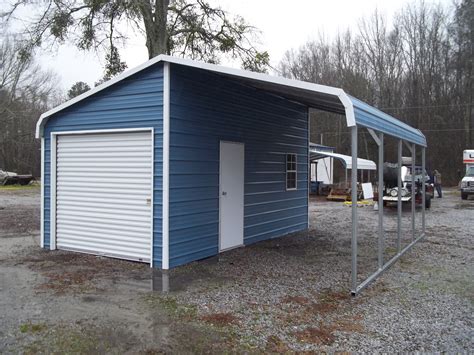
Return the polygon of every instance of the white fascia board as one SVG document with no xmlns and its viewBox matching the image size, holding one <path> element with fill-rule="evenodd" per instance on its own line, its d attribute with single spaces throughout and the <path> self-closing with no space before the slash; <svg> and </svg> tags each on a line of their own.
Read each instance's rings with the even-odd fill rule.
<svg viewBox="0 0 474 355">
<path fill-rule="evenodd" d="M 346 93 L 341 89 L 340 90 L 339 88 L 340 92 L 338 96 L 342 104 L 344 105 L 346 114 L 346 122 L 348 127 L 356 126 L 355 115 L 352 101 L 350 99 Z"/>
<path fill-rule="evenodd" d="M 328 86 L 274 76 L 237 69 L 181 58 L 165 55 L 159 55 L 136 67 L 129 70 L 98 86 L 46 112 L 41 115 L 36 126 L 36 138 L 40 138 L 42 134 L 42 129 L 48 117 L 84 99 L 97 93 L 138 72 L 159 62 L 166 62 L 196 68 L 227 75 L 244 78 L 257 81 L 270 83 L 299 89 L 311 92 L 323 93 L 339 97 L 346 110 L 347 121 L 355 124 L 352 103 L 342 89 Z"/>
</svg>

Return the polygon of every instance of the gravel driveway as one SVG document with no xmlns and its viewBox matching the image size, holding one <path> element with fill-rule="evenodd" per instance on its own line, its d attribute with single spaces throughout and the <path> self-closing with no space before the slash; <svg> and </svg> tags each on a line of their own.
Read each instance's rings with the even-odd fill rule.
<svg viewBox="0 0 474 355">
<path fill-rule="evenodd" d="M 455 190 L 447 190 L 443 199 L 435 199 L 427 216 L 427 237 L 410 251 L 378 280 L 355 298 L 349 295 L 350 265 L 350 209 L 341 203 L 311 200 L 311 230 L 224 253 L 220 257 L 194 263 L 170 271 L 168 280 L 163 280 L 161 273 L 142 264 L 58 251 L 43 251 L 38 247 L 39 189 L 0 192 L 0 352 L 26 353 L 51 352 L 173 353 L 178 352 L 258 352 L 333 351 L 393 352 L 420 351 L 471 352 L 474 348 L 473 314 L 474 308 L 473 232 L 474 200 L 463 201 Z M 360 207 L 359 282 L 376 269 L 377 212 L 371 207 Z M 396 209 L 385 210 L 386 258 L 395 253 Z M 403 244 L 411 240 L 409 211 L 404 211 Z M 164 281 L 170 284 L 170 293 L 160 292 Z M 419 210 L 415 219 L 418 230 L 421 222 Z"/>
</svg>

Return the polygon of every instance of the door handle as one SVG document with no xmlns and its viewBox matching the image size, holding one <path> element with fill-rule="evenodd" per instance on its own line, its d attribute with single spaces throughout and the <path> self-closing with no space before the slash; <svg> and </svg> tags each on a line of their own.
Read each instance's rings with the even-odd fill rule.
<svg viewBox="0 0 474 355">
<path fill-rule="evenodd" d="M 223 196 L 226 196 L 227 194 L 226 190 L 225 192 L 224 190 L 222 193 Z"/>
</svg>

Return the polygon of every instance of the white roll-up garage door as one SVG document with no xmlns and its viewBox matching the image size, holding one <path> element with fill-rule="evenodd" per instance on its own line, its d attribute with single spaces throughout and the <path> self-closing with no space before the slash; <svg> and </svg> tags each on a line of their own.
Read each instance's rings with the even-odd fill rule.
<svg viewBox="0 0 474 355">
<path fill-rule="evenodd" d="M 152 227 L 152 139 L 151 132 L 62 135 L 57 135 L 56 173 L 56 248 L 61 249 L 78 251 L 127 259 L 149 262 L 151 257 Z"/>
</svg>

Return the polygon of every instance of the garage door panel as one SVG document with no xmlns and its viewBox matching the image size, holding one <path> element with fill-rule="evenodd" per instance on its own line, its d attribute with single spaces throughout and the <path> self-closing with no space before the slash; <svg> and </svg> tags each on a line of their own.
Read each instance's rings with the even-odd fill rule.
<svg viewBox="0 0 474 355">
<path fill-rule="evenodd" d="M 79 225 L 69 226 L 65 225 L 58 229 L 61 233 L 65 233 L 75 235 L 82 235 L 85 237 L 98 237 L 103 236 L 107 239 L 107 235 L 111 235 L 117 238 L 117 240 L 128 241 L 129 239 L 130 230 L 118 229 L 113 230 L 106 228 L 95 228 L 89 225 L 83 227 Z M 143 240 L 149 240 L 149 231 L 145 230 L 139 231 L 135 230 L 131 230 L 137 234 L 137 238 L 140 238 L 140 232 L 141 232 Z"/>
<path fill-rule="evenodd" d="M 131 201 L 130 205 L 134 205 L 132 209 L 128 208 L 127 210 L 124 210 L 117 205 L 118 199 L 114 201 L 109 200 L 109 201 L 97 199 L 90 199 L 90 201 L 86 202 L 80 200 L 76 201 L 73 199 L 69 198 L 67 202 L 61 201 L 60 205 L 70 209 L 76 209 L 80 211 L 82 210 L 86 211 L 111 212 L 117 211 L 118 212 L 122 211 L 133 214 L 140 215 L 149 211 L 149 207 L 141 201 Z M 93 203 L 94 209 L 89 206 Z"/>
<path fill-rule="evenodd" d="M 151 256 L 152 210 L 151 198 L 152 188 L 152 139 L 151 132 L 63 135 L 57 135 L 56 174 L 56 246 L 60 249 L 66 249 L 143 261 L 149 261 Z"/>
<path fill-rule="evenodd" d="M 85 189 L 90 189 L 91 191 L 95 189 L 113 190 L 119 192 L 122 190 L 126 189 L 134 191 L 143 192 L 145 191 L 142 186 L 115 183 L 110 183 L 89 181 L 85 182 L 86 181 L 76 182 L 70 181 L 62 182 L 60 188 L 74 190 L 78 191 L 78 188 Z M 151 183 L 151 178 L 150 181 Z"/>
<path fill-rule="evenodd" d="M 134 172 L 112 171 L 107 171 L 104 169 L 89 170 L 87 171 L 61 171 L 61 176 L 65 178 L 71 179 L 81 180 L 85 178 L 90 179 L 110 179 L 110 176 L 114 174 L 120 174 L 120 178 L 126 180 L 129 184 L 135 182 L 138 178 L 134 168 Z M 143 173 L 147 174 L 147 169 L 143 169 Z"/>
<path fill-rule="evenodd" d="M 117 224 L 125 224 L 129 223 L 135 225 L 141 225 L 142 223 L 146 223 L 149 218 L 149 215 L 139 216 L 128 215 L 125 213 L 103 213 L 91 212 L 89 213 L 82 211 L 66 210 L 59 208 L 57 214 L 57 218 L 64 217 L 66 220 L 68 217 L 80 219 L 84 220 L 89 219 L 92 221 L 102 221 L 105 223 L 110 223 L 114 222 Z"/>
<path fill-rule="evenodd" d="M 96 231 L 100 233 L 105 233 L 110 231 L 110 233 L 123 234 L 129 235 L 132 233 L 136 235 L 142 233 L 148 233 L 149 231 L 146 227 L 129 225 L 118 225 L 111 226 L 107 223 L 97 222 L 88 220 L 72 219 L 70 220 L 64 219 L 63 223 L 56 229 L 64 228 L 68 229 L 83 230 L 91 230 Z"/>
<path fill-rule="evenodd" d="M 108 186 L 117 188 L 130 189 L 142 189 L 141 184 L 145 184 L 150 183 L 151 179 L 149 178 L 142 178 L 136 177 L 131 179 L 129 178 L 115 178 L 103 176 L 98 178 L 92 177 L 94 176 L 86 177 L 86 179 L 79 177 L 72 177 L 61 175 L 57 175 L 63 180 L 63 186 L 80 186 L 89 185 L 93 182 L 94 186 L 102 187 L 106 187 Z"/>
<path fill-rule="evenodd" d="M 145 261 L 150 258 L 144 254 L 140 252 L 136 252 L 127 247 L 116 247 L 112 248 L 108 246 L 103 246 L 99 244 L 93 245 L 88 243 L 76 244 L 67 243 L 63 243 L 57 248 L 64 250 L 82 252 L 97 255 L 101 255 L 120 258 L 121 259 L 134 260 L 141 261 Z"/>
<path fill-rule="evenodd" d="M 111 197 L 110 194 L 97 192 L 81 193 L 76 191 L 68 190 L 62 190 L 62 194 L 65 196 L 68 196 L 68 201 L 84 201 L 84 197 L 92 201 L 101 202 L 105 202 L 105 203 L 109 202 L 114 203 L 120 202 L 123 197 L 128 194 L 123 193 L 117 194 Z M 141 198 L 136 200 L 129 200 L 129 204 L 143 204 L 143 199 Z M 144 194 L 142 195 L 146 198 L 148 195 Z M 134 195 L 136 194 L 130 193 L 128 193 Z"/>
<path fill-rule="evenodd" d="M 94 234 L 74 233 L 67 231 L 63 231 L 67 238 L 68 239 L 66 243 L 69 243 L 69 245 L 81 245 L 82 243 L 86 243 L 89 245 L 99 245 L 106 246 L 112 248 L 117 247 L 121 248 L 126 246 L 132 249 L 141 253 L 143 252 L 142 248 L 137 246 L 135 242 L 131 241 L 127 238 L 121 238 L 111 234 L 110 235 L 104 234 Z M 149 242 L 149 238 L 144 237 L 142 241 L 143 243 Z"/>
<path fill-rule="evenodd" d="M 139 220 L 143 220 L 143 218 L 149 218 L 149 212 L 148 214 L 149 207 L 142 208 L 142 206 L 133 206 L 133 209 L 127 209 L 115 206 L 116 207 L 104 207 L 96 206 L 92 207 L 80 206 L 72 206 L 66 203 L 61 203 L 57 205 L 63 213 L 77 213 L 77 215 L 85 215 L 87 216 L 91 214 L 94 216 L 99 217 L 111 215 L 115 218 L 129 215 L 134 217 L 134 219 Z"/>
</svg>

